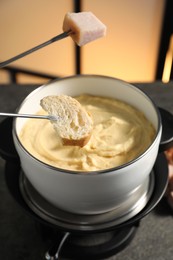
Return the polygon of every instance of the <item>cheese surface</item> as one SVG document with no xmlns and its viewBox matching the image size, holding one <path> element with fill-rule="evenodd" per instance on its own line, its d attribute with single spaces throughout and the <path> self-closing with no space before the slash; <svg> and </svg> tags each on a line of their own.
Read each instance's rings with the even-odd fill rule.
<svg viewBox="0 0 173 260">
<path fill-rule="evenodd" d="M 51 123 L 49 120 L 37 119 L 28 119 L 20 134 L 20 140 L 24 147 L 36 158 L 48 164 L 59 168 L 77 171 L 93 171 L 102 170 L 122 165 L 136 158 L 140 155 L 150 146 L 154 139 L 156 132 L 152 124 L 146 118 L 143 113 L 131 106 L 119 100 L 109 98 L 86 95 L 75 97 L 92 117 L 94 124 L 92 135 L 88 143 L 84 147 L 72 146 L 63 146 L 60 138 L 54 130 Z M 40 110 L 38 113 L 43 114 L 46 112 Z"/>
</svg>

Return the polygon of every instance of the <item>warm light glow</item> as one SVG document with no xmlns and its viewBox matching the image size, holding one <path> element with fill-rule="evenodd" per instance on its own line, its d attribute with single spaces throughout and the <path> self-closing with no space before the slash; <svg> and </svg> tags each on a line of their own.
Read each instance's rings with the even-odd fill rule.
<svg viewBox="0 0 173 260">
<path fill-rule="evenodd" d="M 99 74 L 116 77 L 131 82 L 150 82 L 155 80 L 155 73 L 157 66 L 157 62 L 159 47 L 159 43 L 165 4 L 166 0 L 135 0 L 131 1 L 127 0 L 120 1 L 110 0 L 82 0 L 82 11 L 92 11 L 107 27 L 107 35 L 82 47 L 81 64 L 81 73 L 86 74 Z M 1 61 L 8 59 L 37 45 L 47 40 L 60 33 L 62 29 L 62 23 L 64 16 L 67 12 L 72 12 L 74 7 L 72 0 L 65 1 L 55 0 L 51 1 L 43 0 L 32 1 L 28 0 L 23 1 L 19 0 L 12 1 L 0 1 L 0 36 L 1 34 L 0 49 Z M 13 63 L 12 65 L 48 74 L 53 74 L 62 77 L 75 74 L 75 52 L 74 43 L 70 36 L 68 38 L 48 46 Z M 20 83 L 29 83 L 29 77 L 20 75 Z M 0 72 L 0 82 L 8 82 L 8 78 L 2 77 Z M 35 83 L 39 83 L 33 77 L 30 82 Z"/>
<path fill-rule="evenodd" d="M 166 83 L 170 81 L 171 70 L 172 68 L 173 56 L 173 35 L 171 35 L 170 40 L 169 46 L 165 59 L 164 69 L 163 71 L 162 80 L 165 84 Z"/>
<path fill-rule="evenodd" d="M 152 0 L 148 1 L 144 0 L 135 0 L 131 1 L 127 0 L 120 1 L 110 0 L 106 2 L 105 0 L 82 0 L 82 7 L 83 11 L 91 10 L 107 27 L 107 32 L 106 36 L 83 47 L 82 50 L 82 73 L 87 74 L 99 74 L 111 76 L 125 80 L 129 82 L 150 82 L 155 80 L 155 73 L 157 65 L 158 52 L 164 6 L 165 1 L 161 0 Z"/>
</svg>

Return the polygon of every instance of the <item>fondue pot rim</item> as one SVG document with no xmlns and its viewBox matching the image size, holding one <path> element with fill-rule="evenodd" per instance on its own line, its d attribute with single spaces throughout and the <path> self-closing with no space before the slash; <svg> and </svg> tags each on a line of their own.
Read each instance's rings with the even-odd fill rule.
<svg viewBox="0 0 173 260">
<path fill-rule="evenodd" d="M 25 154 L 31 156 L 32 159 L 41 165 L 45 166 L 47 168 L 61 172 L 64 174 L 72 174 L 86 176 L 93 176 L 102 174 L 106 173 L 107 174 L 115 173 L 115 171 L 125 168 L 136 162 L 146 155 L 152 148 L 155 144 L 156 143 L 158 138 L 159 138 L 159 133 L 162 131 L 161 116 L 158 108 L 150 97 L 145 93 L 134 85 L 120 79 L 113 77 L 102 75 L 88 74 L 84 74 L 82 75 L 75 75 L 49 81 L 49 82 L 37 88 L 28 95 L 23 101 L 20 105 L 17 110 L 17 113 L 21 109 L 25 102 L 33 96 L 42 89 L 53 83 L 61 81 L 70 79 L 83 77 L 86 78 L 105 78 L 115 80 L 119 82 L 121 82 L 129 87 L 133 88 L 134 90 L 138 92 L 146 98 L 152 105 L 156 112 L 158 121 L 158 127 L 157 127 L 155 136 L 153 141 L 150 145 L 144 152 L 134 159 L 128 162 L 118 166 L 101 170 L 89 171 L 77 171 L 56 167 L 46 163 L 40 160 L 31 154 L 22 144 L 18 136 L 16 129 L 16 119 L 13 120 L 13 127 L 12 132 L 16 139 L 20 147 Z"/>
</svg>

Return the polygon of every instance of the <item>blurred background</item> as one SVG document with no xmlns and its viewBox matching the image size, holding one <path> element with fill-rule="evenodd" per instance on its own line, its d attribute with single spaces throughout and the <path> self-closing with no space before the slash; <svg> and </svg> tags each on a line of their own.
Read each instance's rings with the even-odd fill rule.
<svg viewBox="0 0 173 260">
<path fill-rule="evenodd" d="M 81 73 L 86 74 L 101 74 L 116 77 L 131 82 L 151 82 L 160 79 L 167 82 L 172 78 L 173 36 L 172 37 L 173 29 L 173 5 L 172 0 L 84 0 L 77 1 L 73 0 L 24 0 L 0 0 L 0 61 L 4 61 L 41 43 L 46 41 L 62 32 L 62 25 L 64 17 L 67 12 L 90 11 L 94 13 L 107 27 L 107 33 L 106 37 L 99 39 L 80 48 L 76 46 L 70 37 L 54 43 L 15 62 L 0 70 L 0 83 L 18 82 L 19 83 L 42 83 L 54 78 L 68 76 Z"/>
</svg>

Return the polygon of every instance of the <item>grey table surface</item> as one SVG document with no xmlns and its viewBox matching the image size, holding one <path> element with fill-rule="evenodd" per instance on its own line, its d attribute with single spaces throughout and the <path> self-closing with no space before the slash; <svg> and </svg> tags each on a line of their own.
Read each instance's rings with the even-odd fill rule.
<svg viewBox="0 0 173 260">
<path fill-rule="evenodd" d="M 19 206 L 11 195 L 6 184 L 4 174 L 5 162 L 0 156 L 0 259 L 7 260 L 33 260 L 44 259 L 43 256 L 49 245 L 48 241 L 43 241 L 35 225 L 35 221 Z M 111 260 L 156 260 L 168 260 L 173 259 L 173 216 L 172 212 L 164 199 L 162 199 L 154 210 L 153 210 L 140 221 L 140 225 L 132 241 L 127 247 L 117 254 L 107 259 Z M 0 85 L 0 112 L 14 112 L 21 102 L 37 85 L 20 85 L 15 84 L 11 85 Z M 154 101 L 157 105 L 164 108 L 173 114 L 173 82 L 166 84 L 164 84 L 158 81 L 153 83 L 138 83 L 134 84 L 148 94 Z M 5 119 L 4 118 L 0 118 L 0 122 Z M 1 135 L 0 140 L 3 138 Z"/>
</svg>

